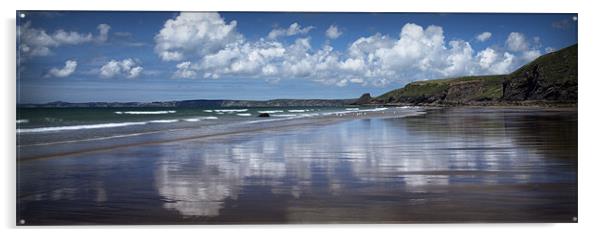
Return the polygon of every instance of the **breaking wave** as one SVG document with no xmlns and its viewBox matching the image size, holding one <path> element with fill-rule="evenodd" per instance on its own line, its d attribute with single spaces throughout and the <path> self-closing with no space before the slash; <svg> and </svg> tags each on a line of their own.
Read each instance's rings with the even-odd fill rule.
<svg viewBox="0 0 602 237">
<path fill-rule="evenodd" d="M 121 114 L 136 115 L 149 115 L 168 114 L 172 114 L 178 112 L 174 110 L 170 110 L 168 111 L 117 111 L 113 113 L 117 114 Z"/>
<path fill-rule="evenodd" d="M 241 112 L 245 112 L 249 110 L 247 109 L 222 109 L 220 110 L 214 110 L 215 112 L 220 113 L 228 113 Z"/>
<path fill-rule="evenodd" d="M 128 126 L 145 125 L 149 122 L 124 122 L 120 123 L 104 123 L 100 124 L 80 125 L 65 126 L 49 127 L 33 128 L 21 129 L 17 129 L 17 133 L 30 133 L 49 132 L 53 132 L 69 130 L 95 129 L 104 128 L 123 127 Z"/>
</svg>

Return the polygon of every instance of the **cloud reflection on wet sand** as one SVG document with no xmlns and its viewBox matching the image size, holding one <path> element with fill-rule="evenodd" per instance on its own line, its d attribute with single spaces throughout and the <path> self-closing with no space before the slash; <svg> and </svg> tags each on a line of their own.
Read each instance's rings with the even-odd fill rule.
<svg viewBox="0 0 602 237">
<path fill-rule="evenodd" d="M 289 196 L 294 199 L 320 192 L 335 196 L 341 195 L 360 196 L 365 194 L 358 186 L 374 183 L 391 184 L 391 192 L 427 193 L 434 186 L 446 186 L 470 184 L 501 184 L 510 185 L 532 183 L 545 183 L 550 181 L 573 182 L 575 177 L 571 169 L 556 168 L 556 161 L 548 159 L 532 147 L 515 144 L 512 128 L 508 129 L 499 116 L 465 116 L 457 121 L 445 122 L 439 127 L 424 128 L 425 118 L 385 119 L 366 119 L 297 131 L 255 136 L 251 139 L 246 137 L 233 138 L 230 142 L 205 145 L 192 142 L 165 147 L 161 156 L 162 164 L 156 171 L 156 184 L 159 194 L 174 202 L 164 204 L 166 208 L 176 210 L 187 216 L 218 216 L 227 199 L 237 199 L 245 186 L 259 185 L 269 187 L 272 193 Z M 365 198 L 364 203 L 354 203 L 356 207 L 369 206 L 370 200 Z M 427 197 L 410 200 L 417 204 L 424 203 Z M 383 193 L 382 189 L 370 192 Z M 315 208 L 325 208 L 325 203 Z M 325 185 L 326 189 L 315 187 Z"/>
<path fill-rule="evenodd" d="M 427 115 L 395 119 L 369 118 L 324 125 L 310 125 L 220 137 L 131 147 L 81 156 L 25 162 L 20 167 L 20 181 L 19 215 L 31 223 L 175 224 L 180 223 L 374 223 L 479 221 L 502 222 L 570 222 L 576 213 L 576 112 L 560 112 L 465 109 L 430 111 Z"/>
</svg>

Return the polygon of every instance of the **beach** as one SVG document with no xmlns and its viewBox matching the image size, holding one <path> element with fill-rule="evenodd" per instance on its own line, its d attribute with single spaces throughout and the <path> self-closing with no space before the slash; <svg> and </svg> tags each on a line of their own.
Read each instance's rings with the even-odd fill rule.
<svg viewBox="0 0 602 237">
<path fill-rule="evenodd" d="M 402 107 L 385 109 L 372 107 L 317 111 L 277 112 L 272 114 L 305 113 L 309 116 L 256 118 L 257 111 L 229 111 L 233 116 L 204 120 L 202 124 L 191 125 L 185 120 L 199 117 L 164 118 L 153 120 L 103 122 L 102 124 L 147 123 L 143 125 L 117 126 L 97 132 L 88 125 L 62 125 L 89 127 L 73 133 L 34 133 L 41 130 L 18 130 L 18 153 L 17 220 L 24 225 L 106 224 L 222 224 L 253 223 L 436 223 L 461 222 L 576 222 L 577 213 L 577 108 L 557 109 L 512 107 L 502 108 L 468 107 L 444 108 Z M 110 111 L 117 117 L 128 111 Z M 223 123 L 226 118 L 233 122 Z"/>
</svg>

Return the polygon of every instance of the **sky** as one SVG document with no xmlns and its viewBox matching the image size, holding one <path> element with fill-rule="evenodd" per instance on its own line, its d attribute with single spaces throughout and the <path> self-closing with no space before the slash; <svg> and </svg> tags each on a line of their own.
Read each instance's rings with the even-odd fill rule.
<svg viewBox="0 0 602 237">
<path fill-rule="evenodd" d="M 358 98 L 363 92 L 376 96 L 414 81 L 436 79 L 470 75 L 485 75 L 509 73 L 539 56 L 577 43 L 577 14 L 401 13 L 305 13 L 283 12 L 165 12 L 17 11 L 17 103 L 43 103 L 55 101 L 80 102 L 120 102 L 137 101 L 141 102 L 195 99 L 240 99 L 263 100 L 281 98 L 304 99 L 311 98 Z"/>
</svg>

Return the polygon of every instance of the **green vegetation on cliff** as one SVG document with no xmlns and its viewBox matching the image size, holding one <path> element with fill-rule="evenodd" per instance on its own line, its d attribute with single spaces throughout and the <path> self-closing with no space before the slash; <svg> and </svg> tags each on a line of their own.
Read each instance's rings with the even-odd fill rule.
<svg viewBox="0 0 602 237">
<path fill-rule="evenodd" d="M 558 51 L 541 56 L 530 63 L 507 75 L 473 76 L 434 80 L 418 81 L 407 84 L 405 87 L 388 92 L 373 99 L 370 103 L 374 104 L 391 103 L 422 104 L 493 104 L 502 102 L 545 101 L 567 103 L 576 103 L 577 99 L 577 44 Z"/>
</svg>

